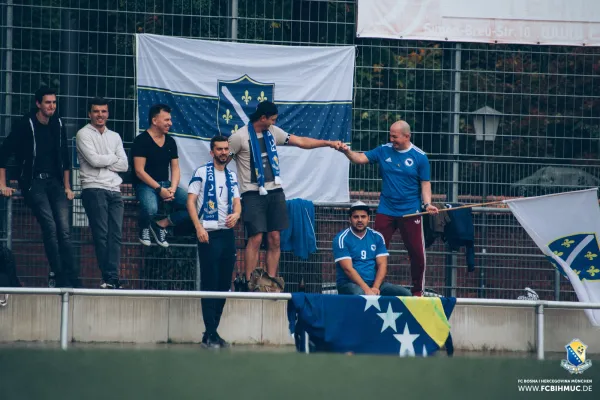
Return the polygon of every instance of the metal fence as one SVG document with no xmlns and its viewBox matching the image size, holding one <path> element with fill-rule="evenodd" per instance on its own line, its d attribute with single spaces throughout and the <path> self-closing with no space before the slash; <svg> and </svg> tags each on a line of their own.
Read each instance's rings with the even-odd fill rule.
<svg viewBox="0 0 600 400">
<path fill-rule="evenodd" d="M 352 148 L 365 151 L 386 142 L 390 123 L 401 117 L 412 125 L 414 143 L 428 153 L 432 167 L 433 192 L 439 200 L 478 202 L 510 196 L 533 195 L 598 186 L 600 142 L 600 48 L 479 44 L 464 44 L 355 38 L 356 1 L 350 0 L 0 0 L 2 63 L 0 85 L 0 138 L 10 131 L 12 120 L 32 108 L 32 94 L 42 83 L 59 89 L 59 111 L 66 122 L 71 136 L 86 123 L 86 99 L 98 95 L 112 99 L 110 128 L 122 134 L 128 148 L 135 134 L 134 34 L 142 32 L 204 39 L 301 46 L 314 45 L 353 45 L 357 47 L 352 133 Z M 480 210 L 476 212 L 477 273 L 465 274 L 463 256 L 446 254 L 440 243 L 429 249 L 427 278 L 435 289 L 456 288 L 455 294 L 465 297 L 516 297 L 526 285 L 538 290 L 544 298 L 572 297 L 570 285 L 558 278 L 510 213 L 499 210 Z M 165 250 L 143 249 L 135 245 L 134 204 L 127 203 L 122 274 L 138 288 L 186 289 L 195 285 L 195 263 L 190 246 Z M 304 282 L 308 290 L 317 291 L 334 281 L 329 239 L 346 223 L 342 209 L 325 205 L 317 207 L 318 253 L 305 263 L 283 254 L 281 269 L 290 282 Z M 29 284 L 42 285 L 46 270 L 37 226 L 19 198 L 12 203 L 12 230 L 7 232 L 8 217 L 2 222 L 2 240 L 11 239 L 20 261 L 20 272 Z M 375 166 L 351 166 L 350 181 L 353 199 L 375 200 L 381 183 Z M 88 230 L 74 225 L 73 231 L 82 267 L 92 277 L 97 276 Z M 400 281 L 408 282 L 407 262 L 401 246 L 394 241 L 391 274 Z M 491 116 L 478 113 L 484 106 L 495 110 Z M 3 202 L 2 216 L 6 215 L 7 202 Z M 76 206 L 73 218 L 83 211 Z M 178 268 L 164 268 L 167 261 Z"/>
</svg>

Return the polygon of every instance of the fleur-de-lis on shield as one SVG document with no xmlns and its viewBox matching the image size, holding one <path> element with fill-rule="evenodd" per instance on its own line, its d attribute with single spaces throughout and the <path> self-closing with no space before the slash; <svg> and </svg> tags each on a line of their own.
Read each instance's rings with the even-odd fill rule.
<svg viewBox="0 0 600 400">
<path fill-rule="evenodd" d="M 264 102 L 263 101 L 267 100 L 267 97 L 264 96 L 264 91 L 261 91 L 260 95 L 261 96 L 256 99 L 260 102 Z"/>
<path fill-rule="evenodd" d="M 249 94 L 248 90 L 246 90 L 244 95 L 241 98 L 245 103 L 247 106 L 249 102 L 250 102 L 252 98 Z"/>
<path fill-rule="evenodd" d="M 231 130 L 232 135 L 233 134 L 236 133 L 238 129 L 238 125 L 236 124 L 235 123 L 234 129 Z"/>
<path fill-rule="evenodd" d="M 596 255 L 598 254 L 591 253 L 591 251 L 588 251 L 584 257 L 588 258 L 591 261 L 598 256 Z"/>
<path fill-rule="evenodd" d="M 560 257 L 565 253 L 557 251 L 556 251 L 552 252 L 556 255 Z"/>
<path fill-rule="evenodd" d="M 576 269 L 574 269 L 573 272 L 577 275 L 579 276 L 581 271 Z"/>
<path fill-rule="evenodd" d="M 225 114 L 223 114 L 223 118 L 226 122 L 228 125 L 229 121 L 234 117 L 231 114 L 229 109 L 227 109 Z"/>
<path fill-rule="evenodd" d="M 574 244 L 574 240 L 565 239 L 561 245 L 568 248 L 573 244 Z"/>
<path fill-rule="evenodd" d="M 587 271 L 590 275 L 590 276 L 594 277 L 596 275 L 594 274 L 600 273 L 600 271 L 599 269 L 594 267 L 595 266 L 590 266 L 590 267 Z"/>
</svg>

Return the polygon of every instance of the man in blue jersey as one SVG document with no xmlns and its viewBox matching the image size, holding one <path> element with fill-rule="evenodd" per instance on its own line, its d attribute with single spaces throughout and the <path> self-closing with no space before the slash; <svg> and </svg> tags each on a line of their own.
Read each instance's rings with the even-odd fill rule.
<svg viewBox="0 0 600 400">
<path fill-rule="evenodd" d="M 369 221 L 369 207 L 360 201 L 353 204 L 349 212 L 351 226 L 338 234 L 333 241 L 333 252 L 336 265 L 336 286 L 339 294 L 369 295 L 398 296 L 411 296 L 410 291 L 402 287 L 384 281 L 387 271 L 387 261 L 388 255 L 383 236 L 378 232 L 368 227 Z"/>
<path fill-rule="evenodd" d="M 390 126 L 390 142 L 365 153 L 352 152 L 346 145 L 339 149 L 346 155 L 351 162 L 358 164 L 378 164 L 383 182 L 379 205 L 375 221 L 375 229 L 383 235 L 388 249 L 395 230 L 399 229 L 411 262 L 412 293 L 416 296 L 422 296 L 424 287 L 425 267 L 425 253 L 423 229 L 421 216 L 403 218 L 403 216 L 424 211 L 434 214 L 438 214 L 438 209 L 431 204 L 430 162 L 424 152 L 410 142 L 411 135 L 410 126 L 404 121 L 400 120 Z"/>
</svg>

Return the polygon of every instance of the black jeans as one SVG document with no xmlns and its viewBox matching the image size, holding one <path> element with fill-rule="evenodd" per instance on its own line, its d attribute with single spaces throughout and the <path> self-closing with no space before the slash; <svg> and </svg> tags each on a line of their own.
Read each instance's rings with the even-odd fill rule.
<svg viewBox="0 0 600 400">
<path fill-rule="evenodd" d="M 236 253 L 235 238 L 233 229 L 224 229 L 209 232 L 209 243 L 202 243 L 198 242 L 198 251 L 201 273 L 201 291 L 227 291 L 231 288 L 232 276 L 234 267 L 236 260 Z M 202 298 L 201 301 L 204 324 L 205 324 L 206 332 L 211 333 L 216 332 L 219 325 L 226 299 L 210 299 Z"/>
<path fill-rule="evenodd" d="M 119 275 L 121 248 L 122 229 L 124 210 L 124 204 L 120 192 L 94 188 L 90 188 L 82 190 L 82 202 L 89 220 L 93 238 L 98 265 L 102 273 L 102 277 L 105 282 L 111 281 L 119 279 Z"/>
<path fill-rule="evenodd" d="M 63 187 L 57 178 L 52 177 L 47 179 L 33 179 L 30 190 L 25 195 L 25 199 L 40 225 L 43 237 L 44 246 L 50 269 L 56 276 L 57 286 L 78 286 L 79 268 L 74 265 L 73 258 L 73 250 L 70 237 L 69 204 Z"/>
</svg>

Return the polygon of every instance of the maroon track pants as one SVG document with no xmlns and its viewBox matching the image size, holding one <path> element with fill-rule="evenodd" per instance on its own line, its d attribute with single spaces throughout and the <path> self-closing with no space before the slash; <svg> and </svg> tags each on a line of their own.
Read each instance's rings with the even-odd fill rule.
<svg viewBox="0 0 600 400">
<path fill-rule="evenodd" d="M 397 229 L 399 229 L 410 259 L 412 284 L 411 293 L 418 296 L 422 295 L 424 284 L 426 262 L 425 255 L 424 236 L 421 216 L 405 218 L 399 217 L 394 217 L 383 214 L 377 213 L 376 216 L 374 228 L 382 234 L 385 240 L 386 246 L 389 250 L 392 236 Z"/>
</svg>

